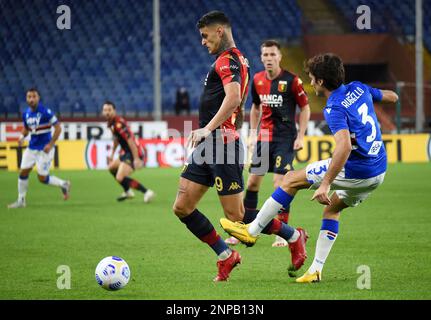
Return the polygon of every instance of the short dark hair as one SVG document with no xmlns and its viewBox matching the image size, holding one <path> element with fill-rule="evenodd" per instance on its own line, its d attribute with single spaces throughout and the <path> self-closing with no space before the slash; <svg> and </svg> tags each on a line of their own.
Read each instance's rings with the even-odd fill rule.
<svg viewBox="0 0 431 320">
<path fill-rule="evenodd" d="M 104 105 L 107 104 L 107 105 L 111 105 L 115 111 L 116 107 L 114 103 L 108 100 L 107 99 L 104 103 Z"/>
<path fill-rule="evenodd" d="M 271 47 L 275 46 L 276 47 L 280 50 L 281 49 L 281 45 L 280 44 L 277 40 L 271 39 L 267 40 L 266 40 L 262 42 L 261 47 L 261 48 L 266 47 Z"/>
<path fill-rule="evenodd" d="M 196 26 L 199 29 L 215 24 L 220 24 L 226 26 L 231 27 L 231 24 L 229 18 L 223 12 L 219 11 L 210 11 L 201 17 L 198 21 Z"/>
<path fill-rule="evenodd" d="M 31 92 L 35 92 L 39 94 L 37 95 L 40 95 L 39 91 L 36 89 L 38 88 L 32 87 L 28 89 L 26 93 Z"/>
<path fill-rule="evenodd" d="M 334 90 L 341 86 L 344 82 L 345 78 L 345 71 L 343 63 L 341 58 L 333 53 L 328 53 L 316 55 L 305 62 L 305 72 L 310 73 L 318 80 L 319 79 L 323 80 L 323 86 L 330 91 Z"/>
</svg>

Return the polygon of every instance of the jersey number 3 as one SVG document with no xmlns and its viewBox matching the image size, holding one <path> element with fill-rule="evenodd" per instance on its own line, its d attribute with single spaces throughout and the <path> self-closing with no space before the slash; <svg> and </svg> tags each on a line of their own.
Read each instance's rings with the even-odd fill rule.
<svg viewBox="0 0 431 320">
<path fill-rule="evenodd" d="M 377 132 L 376 128 L 376 124 L 373 118 L 369 115 L 368 114 L 368 107 L 365 102 L 359 107 L 358 111 L 362 118 L 362 122 L 365 126 L 368 122 L 369 123 L 371 124 L 371 134 L 368 136 L 366 138 L 367 143 L 373 142 L 375 140 L 376 136 L 376 132 Z"/>
</svg>

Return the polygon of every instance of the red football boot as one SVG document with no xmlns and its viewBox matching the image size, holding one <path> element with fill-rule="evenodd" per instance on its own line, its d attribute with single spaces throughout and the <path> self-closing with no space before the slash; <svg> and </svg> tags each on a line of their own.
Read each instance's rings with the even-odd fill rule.
<svg viewBox="0 0 431 320">
<path fill-rule="evenodd" d="M 220 260 L 217 262 L 218 272 L 217 276 L 214 279 L 215 282 L 222 281 L 227 281 L 230 274 L 232 270 L 236 265 L 241 263 L 241 257 L 237 251 L 233 250 L 232 249 L 232 254 L 225 260 Z"/>
<path fill-rule="evenodd" d="M 288 269 L 289 273 L 289 276 L 294 277 L 296 276 L 296 271 L 300 269 L 303 265 L 307 257 L 306 247 L 306 243 L 308 238 L 307 232 L 301 228 L 296 228 L 300 234 L 299 238 L 294 242 L 289 244 L 289 248 L 291 252 L 291 264 Z"/>
<path fill-rule="evenodd" d="M 288 224 L 289 218 L 289 212 L 282 212 L 284 213 L 280 213 L 277 215 L 277 219 L 281 221 L 286 224 Z"/>
</svg>

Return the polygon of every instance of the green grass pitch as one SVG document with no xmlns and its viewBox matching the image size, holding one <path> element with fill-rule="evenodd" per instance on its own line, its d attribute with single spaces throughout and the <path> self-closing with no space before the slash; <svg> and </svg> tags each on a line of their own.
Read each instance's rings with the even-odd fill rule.
<svg viewBox="0 0 431 320">
<path fill-rule="evenodd" d="M 288 248 L 271 248 L 273 237 L 265 236 L 252 248 L 238 247 L 244 261 L 231 275 L 230 282 L 213 284 L 212 279 L 216 273 L 216 258 L 212 250 L 195 238 L 174 215 L 171 210 L 175 196 L 180 169 L 143 169 L 133 175 L 158 193 L 154 204 L 144 204 L 140 194 L 133 200 L 118 204 L 115 199 L 121 190 L 107 171 L 57 171 L 52 174 L 72 180 L 72 195 L 70 201 L 64 202 L 58 189 L 40 184 L 32 172 L 26 209 L 6 210 L 6 204 L 16 199 L 17 173 L 0 172 L 1 189 L 0 196 L 0 238 L 2 258 L 0 265 L 0 299 L 412 299 L 431 299 L 431 168 L 429 164 L 397 164 L 389 167 L 385 183 L 357 208 L 347 210 L 342 214 L 339 236 L 325 265 L 322 282 L 318 284 L 297 284 L 286 274 L 290 256 Z M 320 227 L 322 207 L 317 203 L 309 201 L 312 191 L 301 191 L 292 205 L 291 225 L 305 227 L 310 235 L 307 260 L 302 272 L 309 266 L 314 255 L 315 241 Z M 94 277 L 95 267 L 102 258 L 111 255 L 122 256 L 130 265 L 132 277 L 127 287 L 117 292 L 108 292 L 98 286 Z M 199 206 L 200 210 L 208 216 L 222 236 L 226 237 L 218 222 L 222 212 L 214 189 L 210 189 Z M 71 268 L 71 290 L 57 289 L 57 268 L 62 264 Z M 356 272 L 361 265 L 369 266 L 371 273 L 371 289 L 357 289 L 357 280 L 362 275 Z M 271 193 L 271 177 L 267 176 L 260 194 L 260 206 Z"/>
</svg>

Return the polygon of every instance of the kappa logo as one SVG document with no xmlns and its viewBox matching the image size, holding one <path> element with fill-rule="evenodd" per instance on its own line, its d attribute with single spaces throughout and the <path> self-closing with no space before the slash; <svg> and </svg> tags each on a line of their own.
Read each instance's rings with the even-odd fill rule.
<svg viewBox="0 0 431 320">
<path fill-rule="evenodd" d="M 261 79 L 257 84 L 258 86 L 262 86 L 263 85 L 263 81 Z"/>
<path fill-rule="evenodd" d="M 236 182 L 232 182 L 228 190 L 228 191 L 237 190 L 241 188 L 239 184 Z"/>
<path fill-rule="evenodd" d="M 331 108 L 327 108 L 325 109 L 328 114 L 330 114 L 330 113 L 332 109 Z"/>
</svg>

